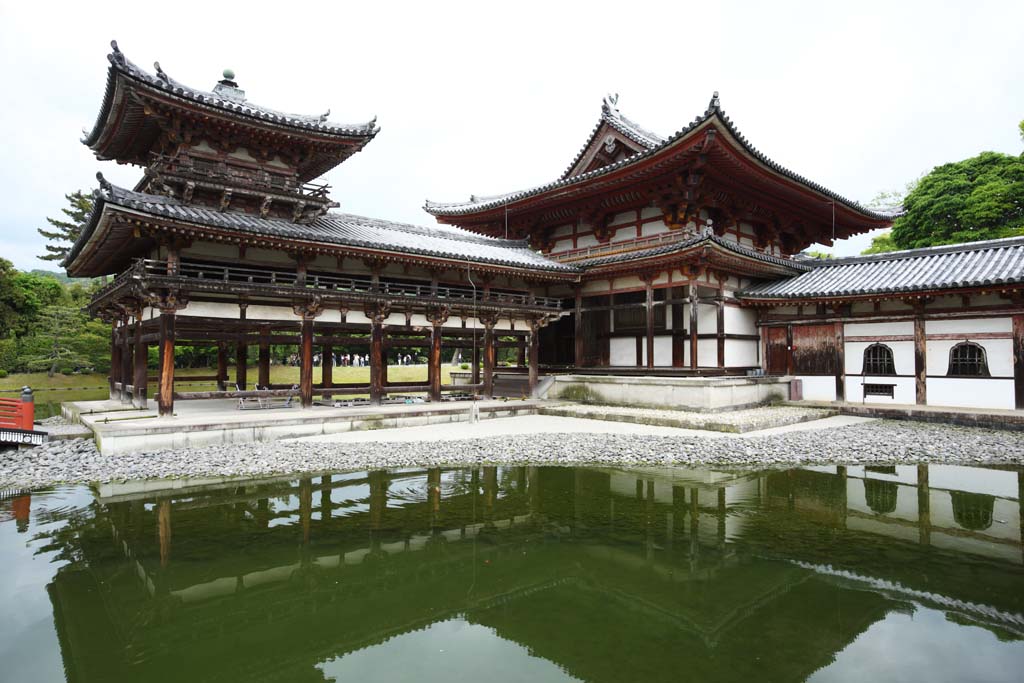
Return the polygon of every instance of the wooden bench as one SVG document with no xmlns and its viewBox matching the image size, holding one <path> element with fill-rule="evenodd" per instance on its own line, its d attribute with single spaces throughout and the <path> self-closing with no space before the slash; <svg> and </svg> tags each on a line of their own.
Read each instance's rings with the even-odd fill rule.
<svg viewBox="0 0 1024 683">
<path fill-rule="evenodd" d="M 267 392 L 263 395 L 258 394 L 254 397 L 238 397 L 238 409 L 243 410 L 262 409 L 289 408 L 295 403 L 294 399 L 298 396 L 298 385 L 293 385 L 286 396 L 274 395 L 268 387 L 261 387 L 255 385 L 255 392 Z M 241 392 L 246 390 L 236 383 L 236 390 Z"/>
</svg>

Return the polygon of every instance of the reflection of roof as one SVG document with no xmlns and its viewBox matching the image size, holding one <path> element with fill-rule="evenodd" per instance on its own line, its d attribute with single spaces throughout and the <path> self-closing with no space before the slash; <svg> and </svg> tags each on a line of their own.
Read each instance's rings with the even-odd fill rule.
<svg viewBox="0 0 1024 683">
<path fill-rule="evenodd" d="M 530 249 L 526 240 L 506 240 L 482 236 L 456 227 L 440 225 L 425 227 L 342 213 L 331 212 L 308 224 L 277 218 L 263 218 L 251 214 L 227 211 L 185 203 L 173 198 L 137 192 L 107 184 L 98 193 L 92 217 L 64 263 L 69 267 L 95 232 L 106 204 L 182 223 L 195 224 L 238 232 L 312 242 L 374 249 L 548 271 L 575 272 L 576 268 L 549 259 Z"/>
<path fill-rule="evenodd" d="M 1011 238 L 942 246 L 872 255 L 802 263 L 812 266 L 810 271 L 793 278 L 758 285 L 741 292 L 744 299 L 822 298 L 993 286 L 1024 283 L 1024 237 Z"/>
<path fill-rule="evenodd" d="M 545 193 L 550 190 L 571 186 L 611 173 L 639 162 L 675 145 L 712 120 L 729 133 L 742 149 L 771 170 L 812 190 L 820 193 L 846 206 L 860 214 L 876 219 L 885 220 L 892 216 L 867 209 L 788 169 L 773 161 L 751 145 L 735 126 L 722 108 L 716 91 L 703 115 L 697 117 L 694 121 L 666 139 L 660 139 L 653 145 L 638 153 L 595 170 L 570 177 L 564 176 L 558 180 L 528 189 L 489 197 L 473 197 L 467 202 L 437 202 L 427 201 L 424 208 L 429 213 L 436 216 L 459 216 L 499 207 L 510 202 Z M 630 122 L 630 130 L 636 131 L 638 127 Z M 628 121 L 618 114 L 618 121 Z M 652 137 L 647 142 L 656 142 Z"/>
<path fill-rule="evenodd" d="M 360 124 L 340 124 L 327 121 L 326 116 L 302 115 L 285 113 L 247 101 L 243 94 L 239 96 L 231 93 L 243 93 L 236 88 L 222 90 L 218 93 L 212 93 L 187 86 L 171 78 L 157 65 L 157 75 L 150 74 L 129 61 L 119 49 L 115 41 L 111 41 L 113 52 L 107 57 L 111 64 L 106 94 L 99 116 L 93 129 L 82 142 L 91 147 L 99 139 L 114 96 L 114 84 L 118 74 L 122 74 L 138 82 L 171 95 L 220 110 L 233 115 L 241 115 L 273 124 L 305 129 L 312 132 L 336 135 L 373 137 L 378 131 L 374 121 Z"/>
</svg>

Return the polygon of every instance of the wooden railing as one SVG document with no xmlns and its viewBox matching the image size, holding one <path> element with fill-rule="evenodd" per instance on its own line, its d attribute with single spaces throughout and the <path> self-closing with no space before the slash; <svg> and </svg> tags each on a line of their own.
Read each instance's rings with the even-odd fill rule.
<svg viewBox="0 0 1024 683">
<path fill-rule="evenodd" d="M 231 265 L 199 264 L 182 260 L 174 277 L 207 282 L 293 287 L 350 294 L 370 295 L 413 300 L 426 299 L 450 301 L 454 303 L 474 303 L 535 308 L 561 309 L 561 299 L 549 297 L 537 297 L 527 293 L 489 292 L 485 295 L 482 288 L 439 285 L 435 289 L 428 283 L 400 283 L 381 281 L 375 285 L 370 279 L 351 278 L 312 272 L 307 274 L 304 283 L 300 282 L 298 272 L 292 271 L 253 268 Z M 166 260 L 144 259 L 136 262 L 132 269 L 118 276 L 114 283 L 101 290 L 100 294 L 122 282 L 134 272 L 140 276 L 168 277 Z"/>
<path fill-rule="evenodd" d="M 549 254 L 550 257 L 561 262 L 569 262 L 601 256 L 650 248 L 664 244 L 684 241 L 696 236 L 693 232 L 681 230 L 675 230 L 651 236 L 578 248 Z"/>
<path fill-rule="evenodd" d="M 19 399 L 0 398 L 0 428 L 27 430 L 32 431 L 34 420 L 34 403 L 31 399 L 31 392 L 27 401 L 24 394 Z"/>
</svg>

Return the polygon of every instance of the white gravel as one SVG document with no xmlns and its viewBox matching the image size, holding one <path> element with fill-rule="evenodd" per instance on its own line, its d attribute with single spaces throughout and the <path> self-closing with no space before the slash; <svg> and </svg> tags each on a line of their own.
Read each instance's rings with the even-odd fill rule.
<svg viewBox="0 0 1024 683">
<path fill-rule="evenodd" d="M 774 467 L 816 464 L 898 464 L 902 463 L 971 464 L 1000 463 L 1024 464 L 1024 438 L 1017 432 L 951 427 L 900 421 L 876 421 L 827 430 L 796 430 L 764 436 L 724 436 L 712 439 L 698 436 L 663 436 L 632 434 L 538 434 L 446 441 L 347 443 L 285 442 L 227 445 L 169 451 L 104 456 L 98 453 L 90 440 L 57 441 L 37 449 L 0 451 L 0 485 L 32 488 L 61 483 L 82 483 L 205 476 L 249 476 L 408 467 L 452 466 L 472 464 L 712 466 L 733 468 Z"/>
</svg>

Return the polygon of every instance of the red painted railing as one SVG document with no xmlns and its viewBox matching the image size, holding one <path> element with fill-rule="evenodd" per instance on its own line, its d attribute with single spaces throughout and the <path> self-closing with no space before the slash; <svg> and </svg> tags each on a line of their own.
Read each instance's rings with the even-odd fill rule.
<svg viewBox="0 0 1024 683">
<path fill-rule="evenodd" d="M 32 431 L 34 419 L 34 403 L 31 399 L 31 393 L 27 393 L 30 400 L 24 400 L 25 394 L 19 399 L 0 398 L 0 427 Z"/>
</svg>

